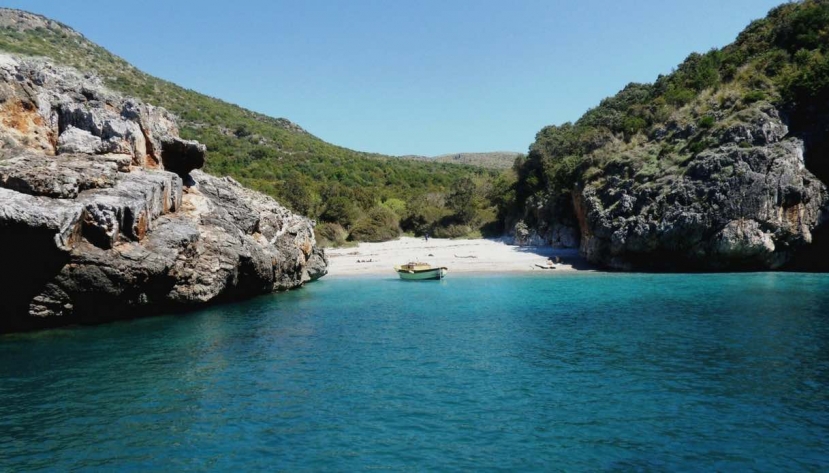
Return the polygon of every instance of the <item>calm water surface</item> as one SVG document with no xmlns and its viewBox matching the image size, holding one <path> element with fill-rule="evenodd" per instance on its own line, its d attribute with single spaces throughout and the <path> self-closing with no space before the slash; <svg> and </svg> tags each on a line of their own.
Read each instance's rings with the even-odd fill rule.
<svg viewBox="0 0 829 473">
<path fill-rule="evenodd" d="M 407 283 L 392 279 L 328 279 L 296 291 L 183 316 L 160 317 L 100 326 L 0 337 L 0 471 L 134 470 L 341 471 L 390 470 L 744 471 L 825 470 L 829 467 L 829 276 L 794 274 L 703 275 L 544 275 L 499 277 L 451 277 L 443 282 Z"/>
</svg>

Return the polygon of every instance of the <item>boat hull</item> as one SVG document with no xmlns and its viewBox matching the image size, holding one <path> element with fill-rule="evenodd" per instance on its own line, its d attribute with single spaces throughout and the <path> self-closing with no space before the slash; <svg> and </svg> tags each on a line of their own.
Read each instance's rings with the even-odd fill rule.
<svg viewBox="0 0 829 473">
<path fill-rule="evenodd" d="M 446 276 L 447 268 L 432 268 L 434 269 L 409 271 L 405 270 L 398 270 L 397 272 L 401 279 L 406 280 L 437 280 L 442 279 Z"/>
</svg>

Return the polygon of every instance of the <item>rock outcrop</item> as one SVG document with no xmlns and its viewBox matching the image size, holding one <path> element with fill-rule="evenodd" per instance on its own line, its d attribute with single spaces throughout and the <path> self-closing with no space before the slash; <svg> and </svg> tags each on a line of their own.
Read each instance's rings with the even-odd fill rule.
<svg viewBox="0 0 829 473">
<path fill-rule="evenodd" d="M 652 141 L 640 146 L 673 146 L 685 139 L 709 140 L 712 145 L 690 157 L 680 168 L 652 178 L 624 162 L 612 162 L 602 170 L 601 178 L 590 180 L 573 191 L 566 202 L 550 199 L 537 207 L 533 227 L 517 223 L 513 231 L 517 242 L 544 243 L 562 246 L 574 246 L 573 238 L 560 238 L 577 230 L 576 244 L 587 259 L 598 265 L 615 269 L 694 270 L 749 270 L 803 268 L 801 253 L 822 244 L 829 252 L 829 244 L 815 241 L 814 232 L 829 225 L 829 193 L 825 184 L 807 169 L 805 144 L 799 137 L 789 135 L 787 125 L 776 109 L 767 103 L 758 103 L 709 130 L 699 130 L 677 125 L 658 131 Z M 823 256 L 823 267 L 829 266 L 829 259 Z M 819 268 L 811 261 L 808 269 Z"/>
<path fill-rule="evenodd" d="M 730 269 L 781 269 L 786 267 L 800 250 L 812 244 L 814 230 L 829 220 L 829 194 L 825 185 L 805 167 L 803 141 L 794 137 L 784 138 L 789 130 L 772 107 L 758 107 L 750 115 L 757 119 L 741 121 L 715 132 L 720 138 L 719 145 L 698 153 L 673 182 L 657 185 L 618 175 L 599 185 L 588 185 L 574 192 L 575 207 L 579 216 L 582 252 L 591 261 L 619 269 L 637 268 L 719 270 Z"/>
<path fill-rule="evenodd" d="M 825 0 L 801 0 L 782 4 L 741 31 L 731 44 L 702 53 L 691 53 L 668 74 L 659 75 L 653 83 L 631 83 L 587 111 L 575 121 L 546 126 L 537 133 L 526 157 L 515 161 L 516 181 L 500 209 L 517 241 L 569 244 L 560 238 L 562 226 L 578 230 L 580 251 L 591 261 L 603 267 L 627 270 L 702 271 L 781 270 L 829 271 L 829 43 L 825 39 L 829 3 Z"/>
<path fill-rule="evenodd" d="M 327 273 L 327 257 L 315 245 L 313 222 L 288 210 L 269 197 L 247 189 L 230 178 L 217 178 L 196 170 L 205 163 L 205 146 L 179 137 L 174 118 L 163 109 L 113 94 L 92 77 L 37 59 L 0 55 L 0 282 L 0 333 L 67 324 L 106 321 L 295 288 Z"/>
</svg>

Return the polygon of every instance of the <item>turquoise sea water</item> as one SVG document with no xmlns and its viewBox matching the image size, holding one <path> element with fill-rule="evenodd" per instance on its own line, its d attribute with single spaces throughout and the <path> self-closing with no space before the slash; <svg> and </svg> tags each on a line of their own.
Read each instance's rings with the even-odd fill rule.
<svg viewBox="0 0 829 473">
<path fill-rule="evenodd" d="M 194 314 L 0 337 L 0 471 L 136 470 L 337 471 L 393 470 L 616 471 L 796 471 L 829 469 L 829 275 L 763 274 L 727 275 L 651 275 L 605 274 L 451 277 L 441 282 L 405 283 L 392 278 L 323 280 L 298 291 L 208 309 Z"/>
</svg>

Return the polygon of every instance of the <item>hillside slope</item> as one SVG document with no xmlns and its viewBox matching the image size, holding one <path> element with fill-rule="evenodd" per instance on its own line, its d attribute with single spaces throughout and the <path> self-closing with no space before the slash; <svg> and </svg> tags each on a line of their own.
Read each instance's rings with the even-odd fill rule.
<svg viewBox="0 0 829 473">
<path fill-rule="evenodd" d="M 440 162 L 460 164 L 464 164 L 502 170 L 511 168 L 514 164 L 515 160 L 522 153 L 512 152 L 483 152 L 479 153 L 457 153 L 441 155 L 434 158 L 435 161 Z"/>
<path fill-rule="evenodd" d="M 407 160 L 413 160 L 425 162 L 430 162 L 460 164 L 488 169 L 499 170 L 511 169 L 515 163 L 516 158 L 523 155 L 522 153 L 503 151 L 497 151 L 495 152 L 452 153 L 435 156 L 407 155 L 397 156 L 398 159 Z"/>
<path fill-rule="evenodd" d="M 467 178 L 488 180 L 494 173 L 477 167 L 396 159 L 382 155 L 358 152 L 327 143 L 286 119 L 269 117 L 184 88 L 144 73 L 62 23 L 23 11 L 0 8 L 0 51 L 51 58 L 55 62 L 98 75 L 109 88 L 166 108 L 179 117 L 182 137 L 205 143 L 210 154 L 206 170 L 215 174 L 232 176 L 244 184 L 278 198 L 296 211 L 317 219 L 336 221 L 340 210 L 327 208 L 326 203 L 335 200 L 357 203 L 357 207 L 349 210 L 349 221 L 362 219 L 377 204 L 391 198 L 404 201 L 435 193 L 447 195 L 458 181 Z M 396 215 L 400 220 L 408 215 Z"/>
<path fill-rule="evenodd" d="M 702 54 L 692 54 L 671 74 L 659 77 L 654 84 L 631 84 L 574 122 L 542 129 L 518 169 L 517 181 L 501 208 L 518 241 L 578 246 L 591 261 L 614 268 L 701 269 L 829 268 L 829 197 L 825 183 L 829 181 L 829 1 L 807 0 L 780 6 L 746 28 L 732 45 Z"/>
</svg>

